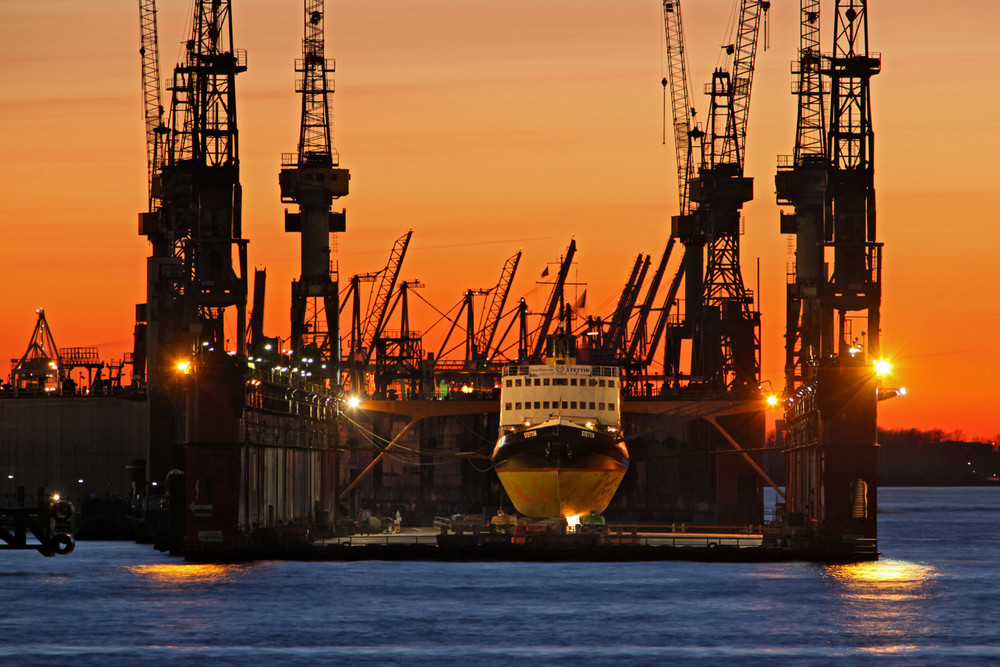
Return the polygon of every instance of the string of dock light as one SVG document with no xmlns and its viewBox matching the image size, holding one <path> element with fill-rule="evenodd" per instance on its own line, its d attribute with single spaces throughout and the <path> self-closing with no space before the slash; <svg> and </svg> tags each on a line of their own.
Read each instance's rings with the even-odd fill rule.
<svg viewBox="0 0 1000 667">
<path fill-rule="evenodd" d="M 878 400 L 884 400 L 898 396 L 904 396 L 908 393 L 905 387 L 891 388 L 878 386 L 876 390 Z M 883 378 L 891 374 L 892 368 L 891 362 L 885 359 L 872 360 L 872 366 L 878 378 Z M 775 408 L 782 402 L 782 398 L 779 394 L 771 392 L 766 397 L 765 401 L 769 408 Z M 850 348 L 851 355 L 861 352 L 860 348 Z M 788 401 L 793 400 L 789 397 Z M 763 386 L 759 387 L 763 390 Z"/>
</svg>

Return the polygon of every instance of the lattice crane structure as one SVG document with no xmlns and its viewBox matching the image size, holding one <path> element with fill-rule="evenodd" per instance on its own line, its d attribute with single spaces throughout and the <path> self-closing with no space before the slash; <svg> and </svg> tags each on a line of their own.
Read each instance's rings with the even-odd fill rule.
<svg viewBox="0 0 1000 667">
<path fill-rule="evenodd" d="M 744 176 L 744 157 L 750 96 L 760 28 L 771 3 L 758 0 L 742 0 L 735 42 L 725 48 L 732 59 L 728 68 L 717 68 L 707 89 L 710 104 L 705 131 L 696 124 L 690 99 L 680 1 L 664 0 L 664 11 L 668 76 L 663 83 L 670 88 L 673 132 L 676 149 L 680 211 L 673 219 L 671 232 L 685 247 L 681 268 L 684 276 L 685 314 L 683 321 L 666 328 L 665 376 L 680 384 L 712 390 L 756 391 L 760 381 L 760 320 L 751 291 L 745 287 L 740 267 L 739 246 L 742 222 L 739 210 L 753 197 L 753 179 Z M 682 372 L 681 341 L 691 340 L 689 374 Z"/>
<path fill-rule="evenodd" d="M 795 235 L 795 265 L 789 276 L 787 308 L 785 408 L 787 467 L 787 514 L 790 527 L 802 527 L 825 547 L 857 553 L 877 550 L 877 430 L 876 405 L 879 398 L 881 270 L 881 245 L 876 239 L 874 178 L 874 142 L 869 80 L 881 70 L 880 55 L 869 51 L 866 0 L 836 0 L 832 53 L 819 53 L 819 0 L 801 0 L 801 41 L 798 61 L 793 64 L 799 108 L 794 155 L 780 161 L 776 177 L 777 203 L 794 206 L 794 212 L 781 214 L 781 232 Z M 829 109 L 829 125 L 824 127 L 824 111 Z"/>
<path fill-rule="evenodd" d="M 154 1 L 140 0 L 140 7 L 145 111 L 150 179 L 150 211 L 139 215 L 139 232 L 150 240 L 152 249 L 147 265 L 147 302 L 137 307 L 137 339 L 145 329 L 145 355 L 137 355 L 136 368 L 146 358 L 146 384 L 150 413 L 150 472 L 161 479 L 170 469 L 183 467 L 184 415 L 183 401 L 176 384 L 177 364 L 191 359 L 195 352 L 245 356 L 246 306 L 246 240 L 242 238 L 235 76 L 246 70 L 246 51 L 234 49 L 230 2 L 222 0 L 198 0 L 194 6 L 191 35 L 187 41 L 184 60 L 174 68 L 168 122 L 163 124 L 160 111 Z M 227 313 L 234 311 L 236 323 L 227 327 Z"/>
<path fill-rule="evenodd" d="M 332 200 L 348 194 L 349 170 L 338 167 L 339 157 L 333 147 L 330 122 L 333 85 L 330 75 L 335 71 L 334 61 L 325 58 L 324 22 L 326 17 L 323 0 L 304 0 L 303 57 L 294 64 L 299 75 L 296 90 L 302 97 L 300 132 L 297 154 L 284 154 L 279 179 L 282 202 L 298 204 L 299 212 L 285 212 L 285 232 L 299 232 L 301 239 L 301 275 L 292 285 L 291 330 L 290 347 L 295 360 L 316 381 L 335 384 L 339 381 L 341 356 L 339 317 L 339 278 L 336 261 L 332 259 L 331 238 L 346 228 L 346 212 L 332 212 Z"/>
</svg>

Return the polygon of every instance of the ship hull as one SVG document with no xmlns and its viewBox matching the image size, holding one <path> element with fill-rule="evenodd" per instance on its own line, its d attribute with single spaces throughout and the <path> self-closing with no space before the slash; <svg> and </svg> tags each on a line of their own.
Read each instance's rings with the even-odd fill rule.
<svg viewBox="0 0 1000 667">
<path fill-rule="evenodd" d="M 494 467 L 516 510 L 529 517 L 544 518 L 575 516 L 604 511 L 615 493 L 628 467 L 628 454 L 624 444 L 610 433 L 593 431 L 570 422 L 560 422 L 505 435 L 498 444 L 493 457 Z"/>
</svg>

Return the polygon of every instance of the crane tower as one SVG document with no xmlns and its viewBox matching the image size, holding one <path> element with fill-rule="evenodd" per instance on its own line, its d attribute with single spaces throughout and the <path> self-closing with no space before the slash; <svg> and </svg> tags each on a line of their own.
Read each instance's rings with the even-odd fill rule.
<svg viewBox="0 0 1000 667">
<path fill-rule="evenodd" d="M 717 68 L 706 91 L 711 99 L 705 131 L 696 124 L 690 102 L 680 1 L 664 0 L 664 10 L 669 79 L 664 79 L 664 86 L 670 85 L 675 145 L 677 156 L 680 211 L 672 220 L 671 236 L 679 239 L 685 248 L 681 269 L 684 275 L 686 312 L 683 322 L 667 330 L 665 375 L 681 378 L 681 339 L 691 339 L 689 384 L 715 390 L 756 391 L 760 380 L 760 315 L 753 307 L 753 295 L 744 285 L 740 265 L 741 206 L 753 197 L 753 180 L 744 176 L 746 130 L 759 31 L 771 3 L 759 0 L 741 0 L 736 41 L 725 48 L 732 58 L 729 68 Z"/>
<path fill-rule="evenodd" d="M 320 383 L 338 381 L 341 353 L 340 349 L 338 275 L 336 263 L 331 260 L 331 235 L 345 230 L 345 212 L 331 212 L 332 200 L 348 194 L 349 170 L 338 167 L 339 157 L 333 149 L 330 124 L 330 110 L 333 88 L 328 75 L 335 70 L 334 61 L 326 59 L 324 53 L 324 27 L 325 17 L 323 0 L 304 0 L 303 57 L 294 64 L 298 75 L 296 90 L 302 97 L 300 132 L 297 154 L 284 154 L 279 179 L 282 202 L 298 204 L 299 212 L 285 212 L 285 232 L 299 232 L 301 239 L 301 275 L 292 285 L 291 330 L 291 350 L 297 362 Z"/>
<path fill-rule="evenodd" d="M 777 203 L 794 206 L 794 212 L 781 214 L 781 232 L 795 235 L 795 270 L 789 275 L 786 344 L 786 396 L 787 508 L 789 526 L 807 528 L 817 541 L 829 541 L 828 547 L 859 553 L 877 550 L 877 457 L 876 452 L 882 244 L 876 241 L 874 178 L 874 152 L 869 79 L 880 71 L 880 55 L 868 51 L 867 4 L 864 0 L 836 0 L 832 53 L 819 54 L 819 0 L 801 0 L 801 35 L 799 59 L 793 65 L 799 109 L 794 155 L 779 162 L 776 181 Z M 825 109 L 829 109 L 829 126 L 824 128 Z"/>
<path fill-rule="evenodd" d="M 139 215 L 139 233 L 147 237 L 153 247 L 147 263 L 147 302 L 137 307 L 137 333 L 145 329 L 146 379 L 150 413 L 150 475 L 161 479 L 170 469 L 183 468 L 184 408 L 176 378 L 178 364 L 188 363 L 196 353 L 245 355 L 243 333 L 246 328 L 246 240 L 242 238 L 235 76 L 246 70 L 246 51 L 234 49 L 229 1 L 198 0 L 195 4 L 191 35 L 186 44 L 184 60 L 173 69 L 168 123 L 162 123 L 156 60 L 155 6 L 152 0 L 140 1 L 145 110 L 150 174 L 150 211 Z M 235 310 L 236 318 L 234 340 L 227 338 L 226 313 Z"/>
</svg>

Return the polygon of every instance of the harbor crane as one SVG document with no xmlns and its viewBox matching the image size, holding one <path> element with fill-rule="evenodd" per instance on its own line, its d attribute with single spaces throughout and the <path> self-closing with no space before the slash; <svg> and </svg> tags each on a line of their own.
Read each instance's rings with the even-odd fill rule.
<svg viewBox="0 0 1000 667">
<path fill-rule="evenodd" d="M 246 309 L 246 240 L 242 238 L 240 167 L 237 124 L 235 77 L 247 69 L 245 50 L 234 49 L 230 5 L 227 0 L 197 0 L 183 60 L 174 69 L 169 87 L 171 98 L 167 123 L 162 123 L 155 7 L 153 0 L 139 0 L 143 91 L 149 177 L 149 211 L 139 214 L 139 233 L 147 237 L 152 246 L 147 265 L 147 301 L 137 307 L 136 336 L 146 341 L 142 353 L 135 355 L 137 369 L 146 359 L 146 386 L 150 415 L 150 475 L 161 480 L 170 469 L 183 468 L 184 414 L 183 401 L 175 382 L 177 363 L 200 353 L 225 354 L 228 350 L 241 359 L 245 356 Z M 235 340 L 227 339 L 226 317 L 235 310 Z"/>
<path fill-rule="evenodd" d="M 801 0 L 800 49 L 792 70 L 797 79 L 798 116 L 794 154 L 779 161 L 776 182 L 777 202 L 795 207 L 792 213 L 781 213 L 781 232 L 795 236 L 795 268 L 788 286 L 785 369 L 785 442 L 788 474 L 786 508 L 788 528 L 805 527 L 815 546 L 853 554 L 877 552 L 877 403 L 879 396 L 881 269 L 882 244 L 876 241 L 873 136 L 869 80 L 881 70 L 880 55 L 868 51 L 868 21 L 866 0 L 836 0 L 832 53 L 819 52 L 819 0 Z M 828 109 L 829 125 L 823 124 Z"/>
<path fill-rule="evenodd" d="M 335 70 L 335 62 L 325 57 L 324 25 L 326 18 L 323 0 L 304 0 L 304 33 L 302 58 L 296 61 L 295 70 L 300 76 L 295 87 L 302 99 L 298 153 L 283 155 L 279 181 L 282 202 L 298 204 L 299 212 L 285 212 L 285 231 L 299 233 L 301 242 L 301 271 L 299 279 L 292 283 L 290 348 L 298 363 L 307 365 L 315 380 L 330 385 L 339 382 L 341 357 L 339 317 L 339 278 L 336 262 L 332 258 L 332 236 L 346 230 L 346 212 L 331 211 L 332 200 L 348 194 L 350 173 L 339 165 L 339 156 L 333 147 L 330 124 L 330 110 L 333 87 L 329 77 Z"/>
<path fill-rule="evenodd" d="M 365 375 L 374 355 L 377 339 L 382 335 L 390 299 L 395 290 L 401 267 L 413 232 L 409 230 L 395 241 L 387 264 L 381 271 L 371 274 L 353 276 L 344 301 L 353 294 L 352 320 L 348 366 L 346 370 L 347 380 L 351 389 L 357 392 L 365 391 L 366 386 Z M 373 300 L 367 313 L 362 318 L 360 302 L 360 282 L 374 282 L 377 278 L 380 282 L 373 292 Z"/>
<path fill-rule="evenodd" d="M 673 130 L 678 168 L 679 214 L 672 219 L 671 234 L 685 246 L 681 269 L 684 275 L 686 312 L 682 323 L 667 327 L 665 375 L 680 377 L 680 340 L 691 339 L 689 384 L 709 389 L 755 391 L 759 385 L 760 363 L 759 313 L 753 309 L 753 295 L 744 285 L 740 267 L 739 248 L 742 205 L 753 197 L 753 179 L 744 176 L 746 130 L 759 31 L 771 3 L 759 0 L 741 0 L 735 43 L 726 47 L 732 58 L 729 68 L 716 68 L 707 91 L 711 99 L 705 131 L 696 124 L 690 99 L 680 0 L 667 0 L 663 3 L 668 64 L 664 85 L 670 87 Z"/>
</svg>

